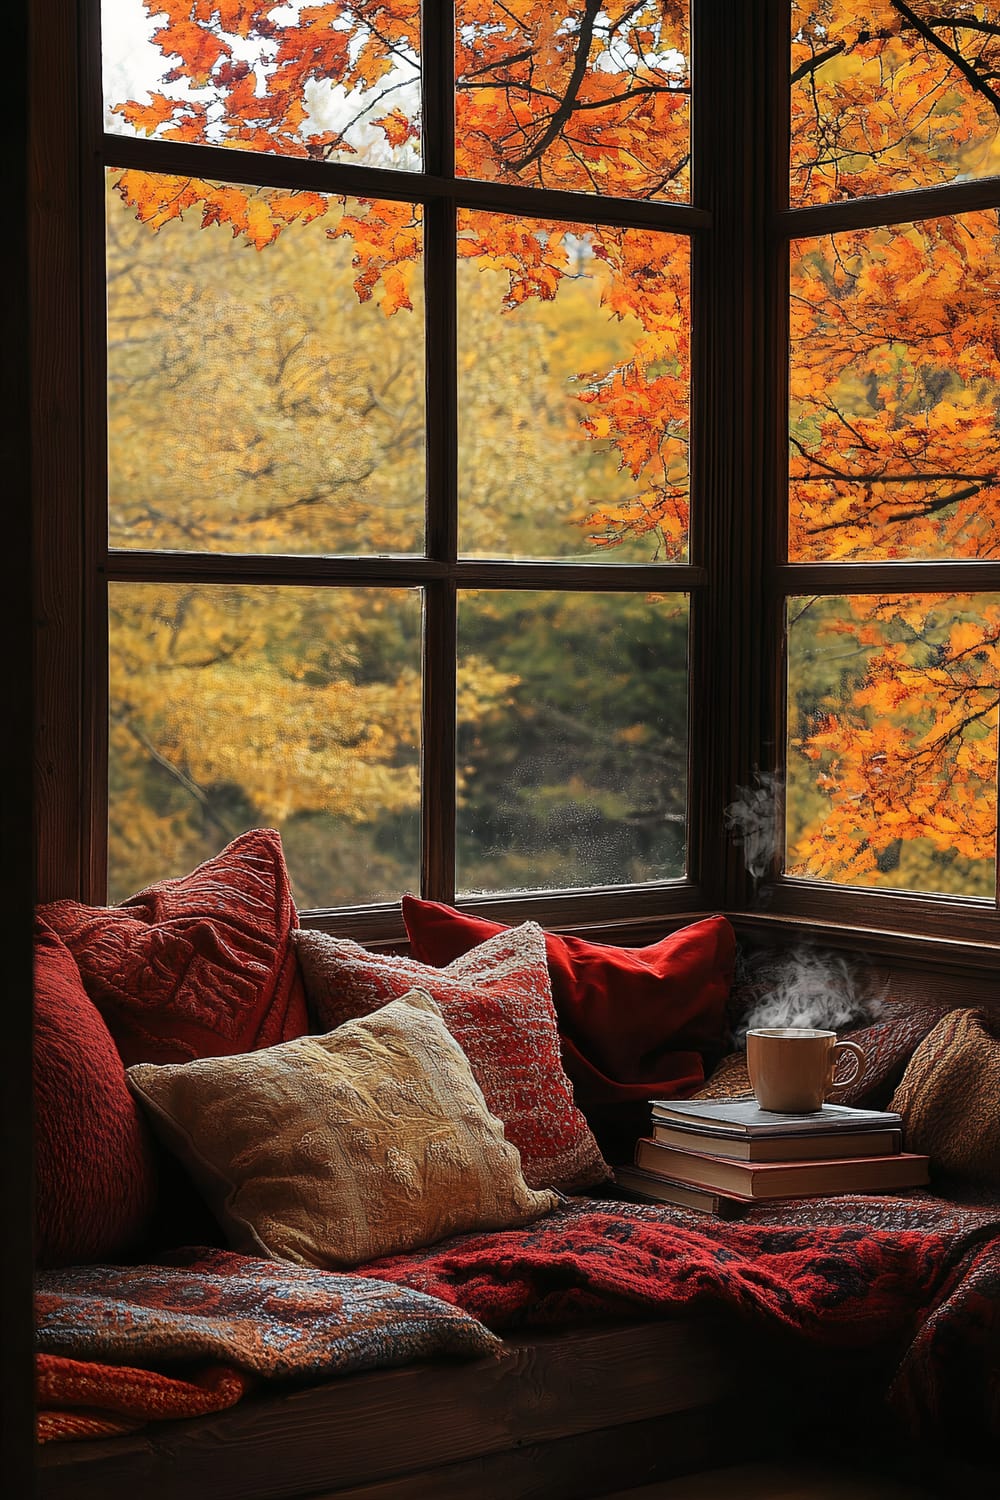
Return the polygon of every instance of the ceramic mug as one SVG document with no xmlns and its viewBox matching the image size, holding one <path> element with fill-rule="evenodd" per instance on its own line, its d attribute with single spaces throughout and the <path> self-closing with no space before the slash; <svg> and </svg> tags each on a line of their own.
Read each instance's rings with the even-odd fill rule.
<svg viewBox="0 0 1000 1500">
<path fill-rule="evenodd" d="M 833 1088 L 852 1082 L 860 1076 L 866 1061 L 864 1050 L 854 1042 L 839 1042 L 834 1031 L 789 1027 L 791 1028 L 752 1028 L 747 1034 L 747 1066 L 754 1095 L 761 1109 L 786 1113 L 809 1113 L 818 1111 Z M 853 1058 L 854 1068 L 846 1076 L 836 1077 L 838 1065 L 844 1057 Z"/>
</svg>

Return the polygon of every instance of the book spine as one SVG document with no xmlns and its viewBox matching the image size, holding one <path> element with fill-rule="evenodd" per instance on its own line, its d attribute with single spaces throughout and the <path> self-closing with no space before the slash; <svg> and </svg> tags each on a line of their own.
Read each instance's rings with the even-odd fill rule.
<svg viewBox="0 0 1000 1500">
<path fill-rule="evenodd" d="M 924 1156 L 902 1153 L 896 1156 L 780 1163 L 754 1163 L 689 1152 L 645 1139 L 637 1143 L 636 1164 L 645 1169 L 717 1192 L 749 1195 L 756 1199 L 785 1196 L 806 1196 L 838 1192 L 894 1190 L 926 1184 L 928 1159 Z"/>
</svg>

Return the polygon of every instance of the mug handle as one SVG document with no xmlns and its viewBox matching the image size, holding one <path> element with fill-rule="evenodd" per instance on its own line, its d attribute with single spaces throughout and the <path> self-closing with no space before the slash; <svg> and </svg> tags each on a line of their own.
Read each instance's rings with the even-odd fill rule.
<svg viewBox="0 0 1000 1500">
<path fill-rule="evenodd" d="M 860 1077 L 866 1064 L 866 1055 L 863 1049 L 856 1043 L 848 1041 L 841 1041 L 836 1043 L 833 1049 L 833 1086 L 838 1088 L 854 1082 Z M 845 1078 L 840 1078 L 836 1076 L 838 1064 L 846 1053 L 853 1056 L 855 1065 L 853 1071 Z"/>
</svg>

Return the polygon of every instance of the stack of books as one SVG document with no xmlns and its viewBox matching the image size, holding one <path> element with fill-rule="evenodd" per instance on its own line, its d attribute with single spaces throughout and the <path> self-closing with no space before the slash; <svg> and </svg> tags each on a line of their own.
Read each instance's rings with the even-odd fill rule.
<svg viewBox="0 0 1000 1500">
<path fill-rule="evenodd" d="M 638 1140 L 634 1165 L 616 1168 L 618 1185 L 644 1197 L 728 1217 L 736 1216 L 752 1203 L 768 1199 L 869 1191 L 891 1192 L 928 1183 L 928 1156 L 902 1151 L 901 1117 L 896 1113 L 825 1104 L 818 1113 L 788 1114 L 762 1110 L 752 1099 L 654 1100 L 652 1136 Z"/>
</svg>

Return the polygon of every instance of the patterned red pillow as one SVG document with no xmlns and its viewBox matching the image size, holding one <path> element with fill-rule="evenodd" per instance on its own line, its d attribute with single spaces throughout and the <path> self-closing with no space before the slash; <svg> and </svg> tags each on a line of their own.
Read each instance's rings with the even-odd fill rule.
<svg viewBox="0 0 1000 1500">
<path fill-rule="evenodd" d="M 503 1121 L 506 1137 L 520 1151 L 524 1178 L 533 1188 L 552 1187 L 571 1193 L 608 1179 L 610 1173 L 584 1117 L 573 1102 L 572 1089 L 562 1067 L 543 936 L 538 924 L 528 923 L 488 940 L 444 969 L 431 968 L 410 958 L 372 953 L 354 943 L 316 931 L 297 931 L 295 938 L 310 1008 L 321 1031 L 369 1013 L 418 986 L 439 1003 L 445 1023 L 465 1052 L 490 1110 Z"/>
<path fill-rule="evenodd" d="M 87 994 L 100 1011 L 125 1063 L 173 1062 L 249 1051 L 302 1036 L 309 1026 L 290 933 L 298 922 L 277 831 L 251 830 L 187 876 L 157 883 L 116 907 L 96 908 L 65 900 L 40 908 L 40 915 L 62 939 L 76 960 Z"/>
<path fill-rule="evenodd" d="M 34 1060 L 36 1257 L 43 1266 L 119 1258 L 137 1243 L 151 1220 L 157 1187 L 150 1137 L 138 1107 L 126 1083 L 123 1065 L 103 1019 L 86 995 L 74 958 L 55 934 L 38 921 L 35 940 Z"/>
</svg>

